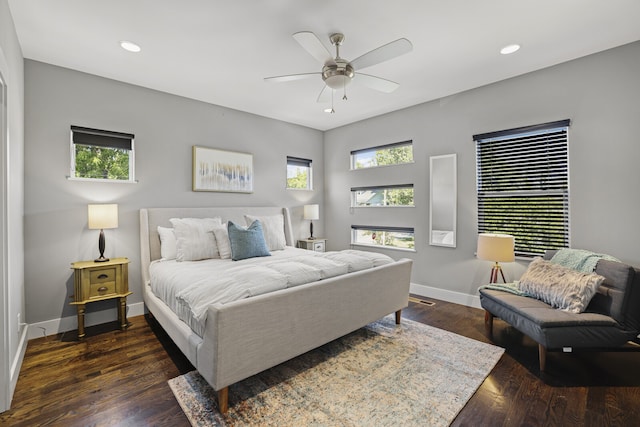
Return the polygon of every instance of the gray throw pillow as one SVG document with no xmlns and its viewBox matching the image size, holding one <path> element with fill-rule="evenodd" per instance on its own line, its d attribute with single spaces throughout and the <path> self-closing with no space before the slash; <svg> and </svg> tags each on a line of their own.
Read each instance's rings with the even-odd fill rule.
<svg viewBox="0 0 640 427">
<path fill-rule="evenodd" d="M 536 257 L 531 263 L 519 281 L 519 289 L 529 296 L 541 300 L 555 308 L 574 313 L 583 312 L 595 294 L 597 289 L 605 278 L 595 273 L 582 273 Z"/>
<path fill-rule="evenodd" d="M 260 222 L 256 220 L 250 226 L 246 228 L 236 225 L 232 221 L 228 221 L 228 232 L 231 249 L 231 258 L 234 261 L 255 257 L 269 256 L 271 255 L 266 244 Z"/>
</svg>

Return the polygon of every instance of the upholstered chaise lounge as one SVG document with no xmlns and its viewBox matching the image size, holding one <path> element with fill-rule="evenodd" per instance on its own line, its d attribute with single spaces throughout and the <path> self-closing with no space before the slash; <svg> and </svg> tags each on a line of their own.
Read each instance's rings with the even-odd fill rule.
<svg viewBox="0 0 640 427">
<path fill-rule="evenodd" d="M 485 324 L 488 335 L 492 338 L 494 317 L 500 318 L 538 343 L 540 371 L 545 371 L 546 351 L 551 350 L 571 351 L 575 349 L 619 349 L 630 341 L 639 343 L 638 336 L 640 332 L 640 270 L 619 262 L 600 259 L 594 272 L 605 278 L 583 313 L 572 313 L 554 308 L 540 300 L 499 290 L 487 289 L 480 289 L 481 306 L 485 309 Z M 549 260 L 554 256 L 555 251 L 546 251 L 544 259 Z"/>
</svg>

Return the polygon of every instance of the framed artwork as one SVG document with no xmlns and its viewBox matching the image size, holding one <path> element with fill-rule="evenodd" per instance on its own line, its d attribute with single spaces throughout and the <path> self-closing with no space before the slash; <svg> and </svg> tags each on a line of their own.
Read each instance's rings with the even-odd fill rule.
<svg viewBox="0 0 640 427">
<path fill-rule="evenodd" d="M 205 191 L 253 193 L 253 154 L 228 151 L 197 146 L 193 146 L 192 156 L 193 158 L 193 168 L 192 191 Z"/>
</svg>

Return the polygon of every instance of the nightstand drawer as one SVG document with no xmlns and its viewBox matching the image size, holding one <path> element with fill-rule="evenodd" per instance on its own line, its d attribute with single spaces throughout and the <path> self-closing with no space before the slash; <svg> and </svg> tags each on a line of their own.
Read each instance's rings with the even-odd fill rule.
<svg viewBox="0 0 640 427">
<path fill-rule="evenodd" d="M 325 252 L 326 248 L 326 239 L 319 238 L 315 239 L 304 239 L 298 240 L 297 246 L 303 249 L 310 250 L 318 252 Z"/>
<path fill-rule="evenodd" d="M 89 299 L 97 298 L 101 298 L 107 296 L 116 294 L 116 287 L 115 274 L 114 276 L 114 281 L 109 282 L 91 283 L 89 293 Z"/>
<path fill-rule="evenodd" d="M 116 282 L 116 266 L 107 268 L 99 269 L 95 269 L 90 271 L 90 281 L 91 285 L 103 283 L 108 282 Z"/>
</svg>

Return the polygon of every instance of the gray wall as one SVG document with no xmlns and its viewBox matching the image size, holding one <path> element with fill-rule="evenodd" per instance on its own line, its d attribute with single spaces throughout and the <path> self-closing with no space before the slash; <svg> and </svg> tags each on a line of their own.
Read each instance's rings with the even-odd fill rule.
<svg viewBox="0 0 640 427">
<path fill-rule="evenodd" d="M 349 246 L 351 224 L 415 226 L 416 253 L 385 251 L 395 258 L 407 256 L 415 260 L 412 281 L 418 284 L 474 296 L 478 285 L 489 280 L 490 262 L 475 260 L 477 230 L 474 134 L 570 118 L 570 233 L 572 246 L 610 254 L 630 264 L 640 266 L 640 229 L 638 225 L 640 172 L 640 101 L 640 42 L 631 44 L 546 69 L 329 131 L 325 133 L 325 215 L 332 225 L 327 231 L 329 249 Z M 428 246 L 429 156 L 458 153 L 458 222 L 457 249 Z M 349 209 L 349 188 L 353 186 L 404 183 L 415 183 L 415 208 Z M 356 171 L 349 171 L 349 154 L 351 150 L 406 140 L 414 140 L 415 164 Z M 505 264 L 508 279 L 517 279 L 525 267 L 524 263 Z"/>
<path fill-rule="evenodd" d="M 0 148 L 0 183 L 2 187 L 2 199 L 0 203 L 0 222 L 3 226 L 0 230 L 0 239 L 4 245 L 0 250 L 0 326 L 1 337 L 0 342 L 0 412 L 8 408 L 19 373 L 23 352 L 26 347 L 24 323 L 25 315 L 23 236 L 23 204 L 24 182 L 23 157 L 24 99 L 23 59 L 7 1 L 3 0 L 0 3 L 0 71 L 7 86 L 7 111 L 8 145 Z M 14 371 L 9 370 L 14 365 Z"/>
<path fill-rule="evenodd" d="M 143 207 L 206 206 L 286 206 L 291 208 L 295 235 L 302 239 L 308 232 L 308 223 L 302 220 L 302 205 L 313 202 L 322 205 L 324 188 L 323 134 L 319 131 L 143 88 L 26 59 L 25 64 L 25 263 L 27 322 L 34 323 L 75 315 L 75 309 L 68 304 L 73 292 L 71 262 L 96 258 L 98 231 L 87 229 L 87 203 L 116 202 L 119 206 L 119 228 L 106 231 L 106 257 L 126 256 L 130 258 L 130 290 L 134 293 L 128 299 L 129 304 L 141 301 L 138 210 Z M 70 161 L 70 124 L 135 134 L 136 184 L 83 182 L 68 180 Z M 254 155 L 255 188 L 252 194 L 191 192 L 191 149 L 193 145 L 247 152 Z M 286 155 L 313 159 L 314 191 L 286 190 Z M 88 305 L 87 312 L 107 309 L 114 305 L 112 300 Z M 323 220 L 315 223 L 319 236 L 324 233 Z"/>
</svg>

